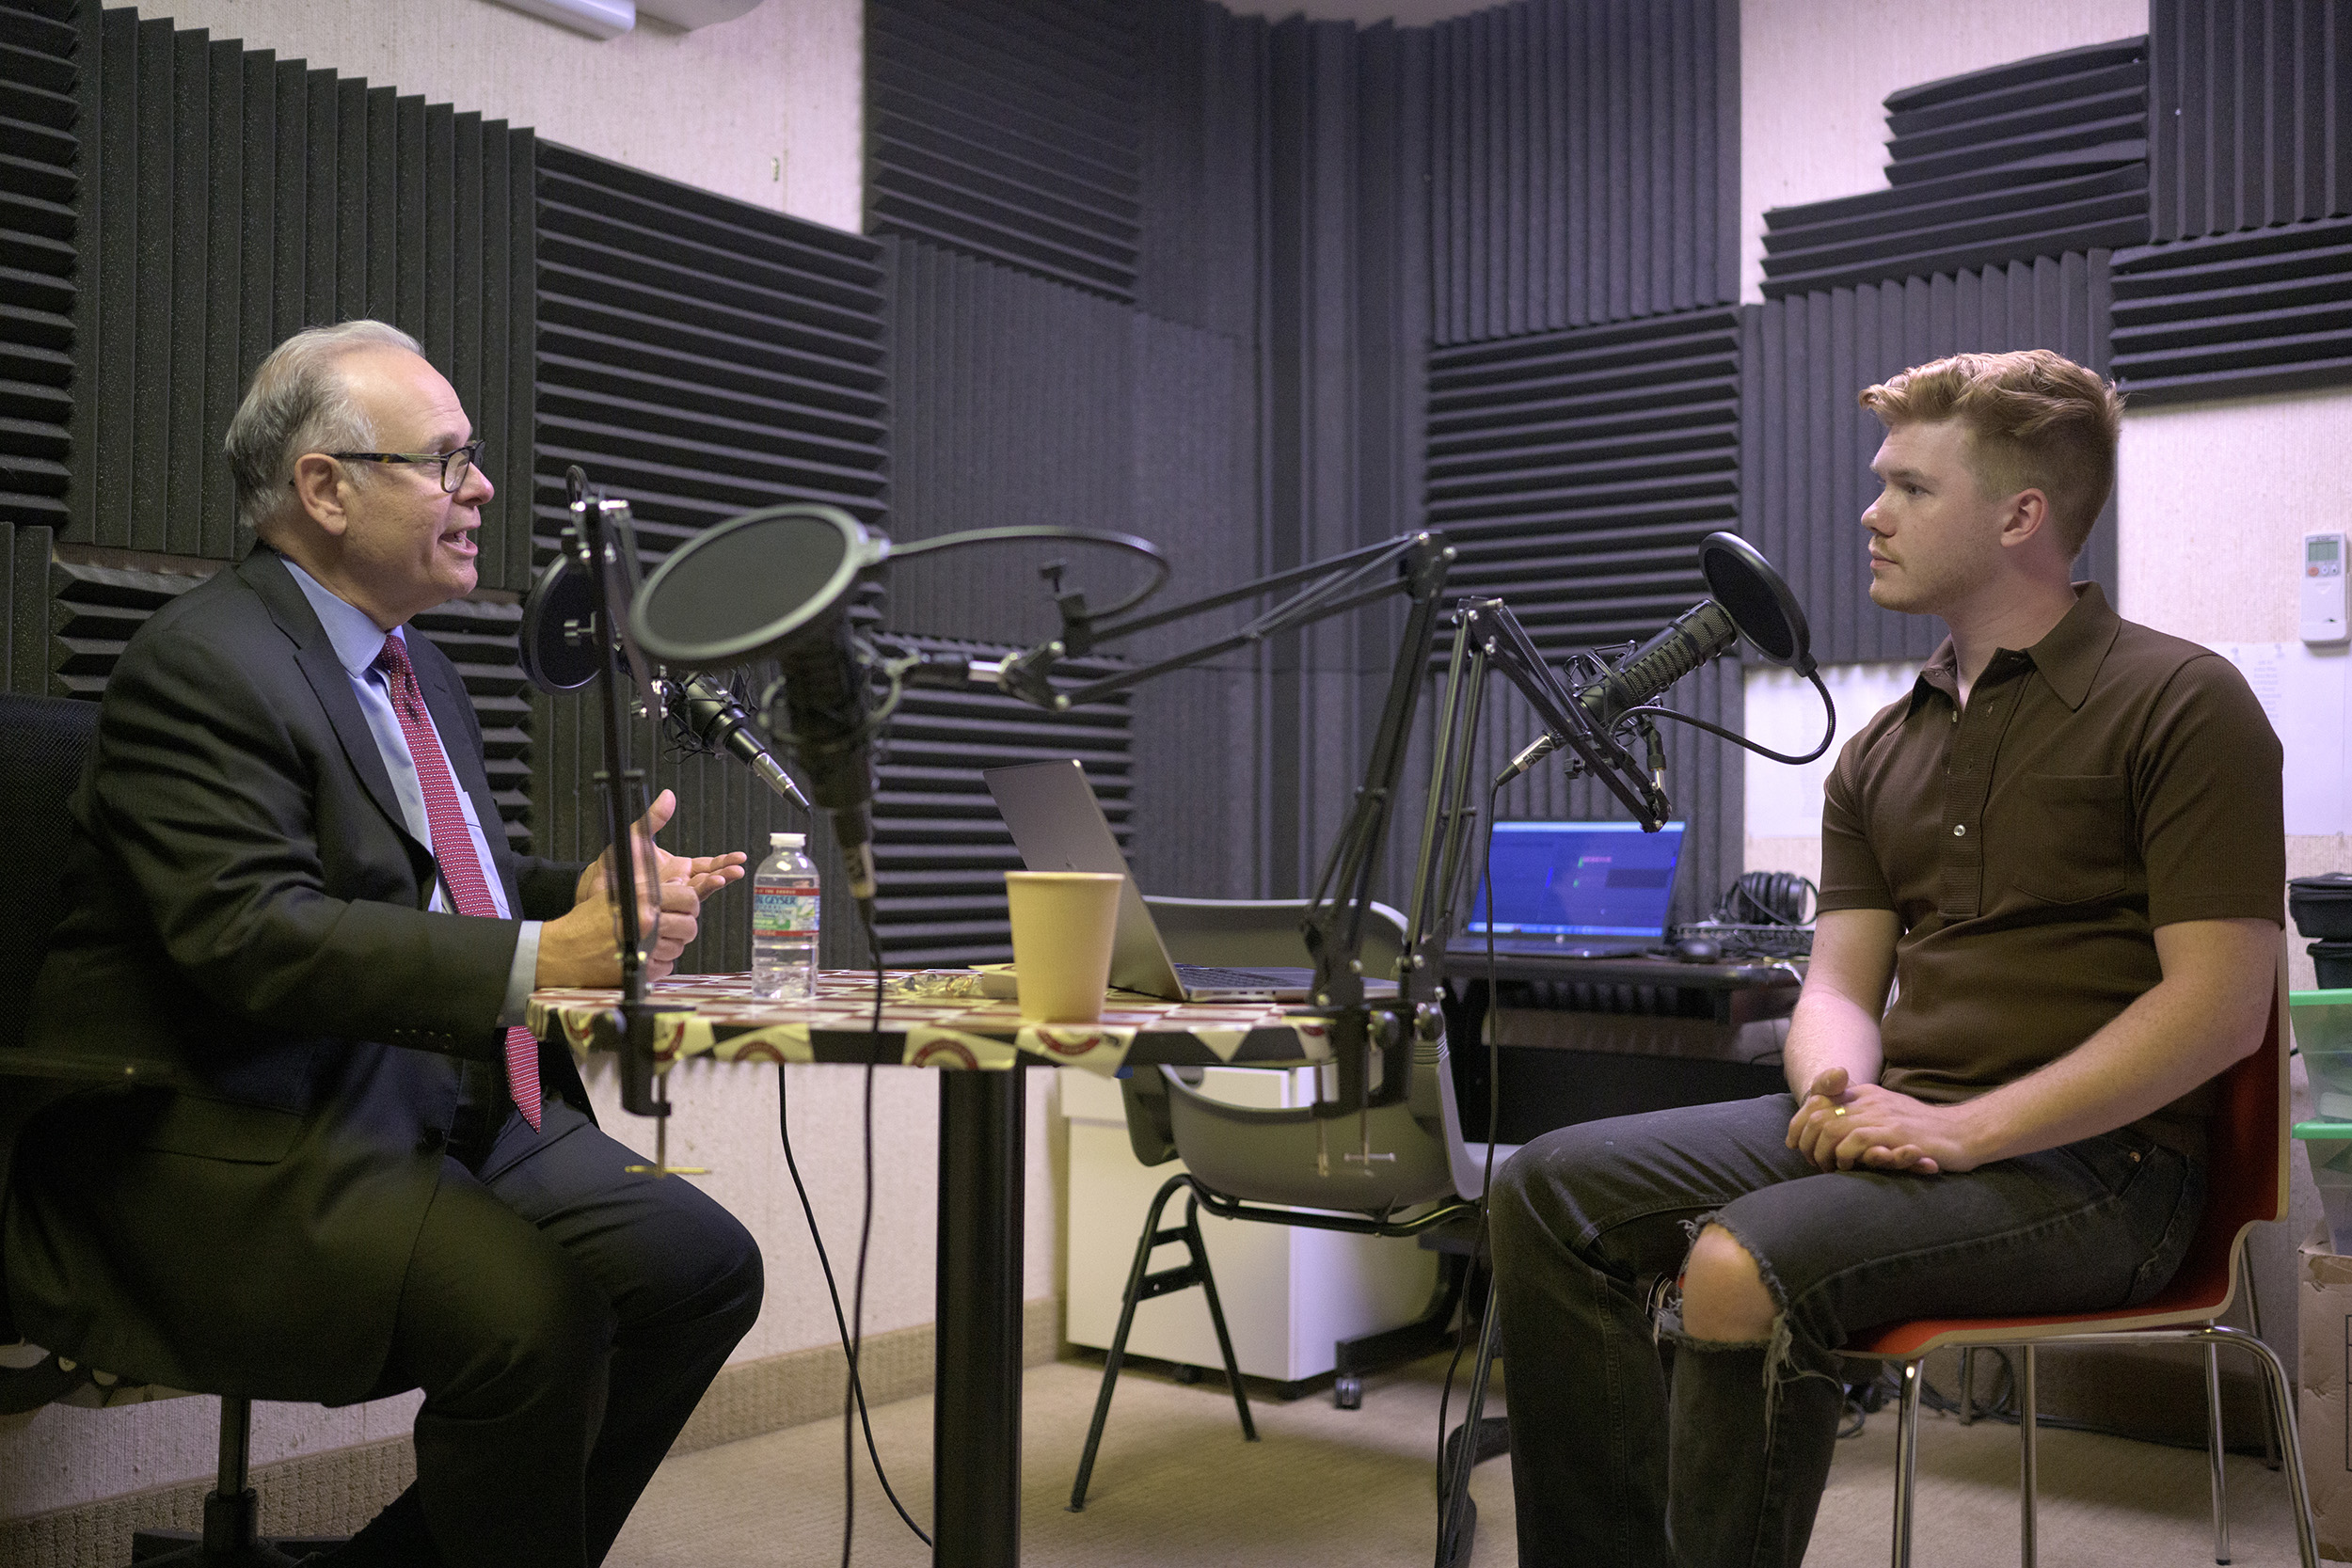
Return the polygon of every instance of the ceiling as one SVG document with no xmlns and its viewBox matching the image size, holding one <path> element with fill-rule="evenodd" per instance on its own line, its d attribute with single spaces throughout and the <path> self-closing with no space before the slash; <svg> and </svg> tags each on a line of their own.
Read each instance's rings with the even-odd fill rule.
<svg viewBox="0 0 2352 1568">
<path fill-rule="evenodd" d="M 1231 12 L 1279 20 L 1302 14 L 1311 19 L 1348 21 L 1364 24 L 1391 20 L 1406 25 L 1425 24 L 1493 8 L 1501 0 L 1218 0 Z"/>
</svg>

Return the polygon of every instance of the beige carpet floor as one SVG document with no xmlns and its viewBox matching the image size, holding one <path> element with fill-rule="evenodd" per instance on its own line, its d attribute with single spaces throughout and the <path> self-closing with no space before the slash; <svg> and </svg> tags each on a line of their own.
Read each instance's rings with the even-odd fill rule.
<svg viewBox="0 0 2352 1568">
<path fill-rule="evenodd" d="M 1023 1561 L 1029 1568 L 1240 1568 L 1252 1564 L 1331 1563 L 1352 1568 L 1419 1568 L 1430 1562 L 1435 1530 L 1431 1482 L 1441 1358 L 1370 1380 L 1361 1410 L 1337 1411 L 1327 1394 L 1255 1405 L 1263 1441 L 1245 1445 L 1224 1389 L 1133 1372 L 1122 1379 L 1085 1513 L 1064 1508 L 1100 1375 L 1097 1368 L 1071 1362 L 1030 1369 L 1025 1386 Z M 664 1465 L 609 1560 L 613 1568 L 689 1568 L 837 1562 L 842 1517 L 840 1427 L 820 1422 L 680 1457 Z M 2203 1455 L 2100 1435 L 2044 1431 L 2041 1447 L 2041 1562 L 2049 1565 L 2201 1565 L 2213 1561 Z M 1928 1415 L 1923 1417 L 1917 1568 L 1971 1568 L 2017 1562 L 2014 1428 Z M 1807 1568 L 1878 1568 L 1888 1561 L 1894 1418 L 1890 1408 L 1839 1447 Z M 2251 1568 L 2296 1561 L 2282 1478 L 2250 1459 L 2229 1460 L 2234 1562 Z M 876 1409 L 875 1434 L 894 1483 L 918 1522 L 930 1519 L 931 1407 L 926 1397 Z M 855 1562 L 877 1568 L 914 1568 L 930 1560 L 862 1468 L 858 1484 Z M 1475 1471 L 1478 1568 L 1516 1561 L 1509 1463 L 1497 1459 Z"/>
</svg>

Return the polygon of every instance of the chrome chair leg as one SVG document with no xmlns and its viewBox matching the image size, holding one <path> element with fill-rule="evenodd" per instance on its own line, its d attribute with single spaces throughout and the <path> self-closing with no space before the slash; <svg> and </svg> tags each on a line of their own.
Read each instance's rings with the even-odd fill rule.
<svg viewBox="0 0 2352 1568">
<path fill-rule="evenodd" d="M 2020 1557 L 2022 1568 L 2037 1568 L 2038 1468 L 2038 1416 L 2035 1347 L 2027 1343 L 2020 1347 L 2019 1378 L 2021 1492 Z"/>
<path fill-rule="evenodd" d="M 1922 1363 L 1915 1359 L 1901 1364 L 1897 1433 L 1896 1483 L 1893 1526 L 1892 1568 L 1910 1568 L 1911 1563 L 1918 1414 L 1922 1383 Z"/>
<path fill-rule="evenodd" d="M 2225 1443 L 2222 1412 L 2217 1344 L 2209 1340 L 2204 1346 L 2205 1380 L 2208 1407 L 2208 1449 L 2212 1515 L 2214 1528 L 2214 1561 L 2224 1566 L 2231 1562 L 2225 1465 Z"/>
<path fill-rule="evenodd" d="M 1975 1418 L 1975 1410 L 1973 1399 L 1973 1379 L 1975 1360 L 1975 1347 L 1964 1346 L 1960 1349 L 1959 1364 L 1960 1405 L 1958 1419 L 1962 1426 L 1972 1425 Z"/>
<path fill-rule="evenodd" d="M 2240 1344 L 2253 1355 L 2265 1383 L 2267 1412 L 2286 1470 L 2302 1568 L 2319 1568 L 2311 1505 L 2295 1418 L 2289 1379 L 2276 1353 L 2265 1341 L 2240 1331 L 2216 1324 L 2200 1335 L 2210 1343 L 2217 1341 Z"/>
<path fill-rule="evenodd" d="M 2237 1261 L 2239 1286 L 2247 1306 L 2250 1331 L 2258 1340 L 2264 1338 L 2259 1301 L 2250 1269 L 2250 1248 L 2240 1246 Z M 2266 1421 L 2262 1424 L 2265 1467 L 2275 1470 L 2280 1467 L 2281 1457 L 2270 1423 Z"/>
</svg>

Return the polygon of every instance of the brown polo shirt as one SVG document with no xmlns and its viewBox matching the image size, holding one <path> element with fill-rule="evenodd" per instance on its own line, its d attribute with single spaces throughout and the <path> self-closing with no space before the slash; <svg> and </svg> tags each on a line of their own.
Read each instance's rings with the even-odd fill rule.
<svg viewBox="0 0 2352 1568">
<path fill-rule="evenodd" d="M 1961 708 L 1953 645 L 1947 641 L 1920 673 L 1910 696 L 1879 712 L 1847 743 L 1826 786 L 1820 909 L 1891 909 L 1899 916 L 1896 995 L 1883 1021 L 1884 1085 L 1935 1103 L 1959 1101 L 2023 1076 L 2083 1042 L 2162 977 L 2152 932 L 2169 923 L 2221 918 L 2280 919 L 2284 869 L 2280 745 L 2241 674 L 2210 649 L 2122 620 L 2095 584 L 2081 585 L 2075 607 L 2032 649 L 1997 651 Z M 2201 1087 L 2138 1124 L 2169 1145 L 2200 1152 L 2211 1090 Z"/>
</svg>

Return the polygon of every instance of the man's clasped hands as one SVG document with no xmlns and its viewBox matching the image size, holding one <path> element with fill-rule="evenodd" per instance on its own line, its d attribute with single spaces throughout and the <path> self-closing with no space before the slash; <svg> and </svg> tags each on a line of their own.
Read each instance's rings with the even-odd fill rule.
<svg viewBox="0 0 2352 1568">
<path fill-rule="evenodd" d="M 1960 1133 L 1964 1106 L 1931 1104 L 1869 1082 L 1851 1084 L 1847 1069 L 1835 1066 L 1817 1074 L 1790 1124 L 1786 1143 L 1824 1172 L 1860 1168 L 1928 1175 L 1969 1169 L 1974 1163 Z"/>
</svg>

